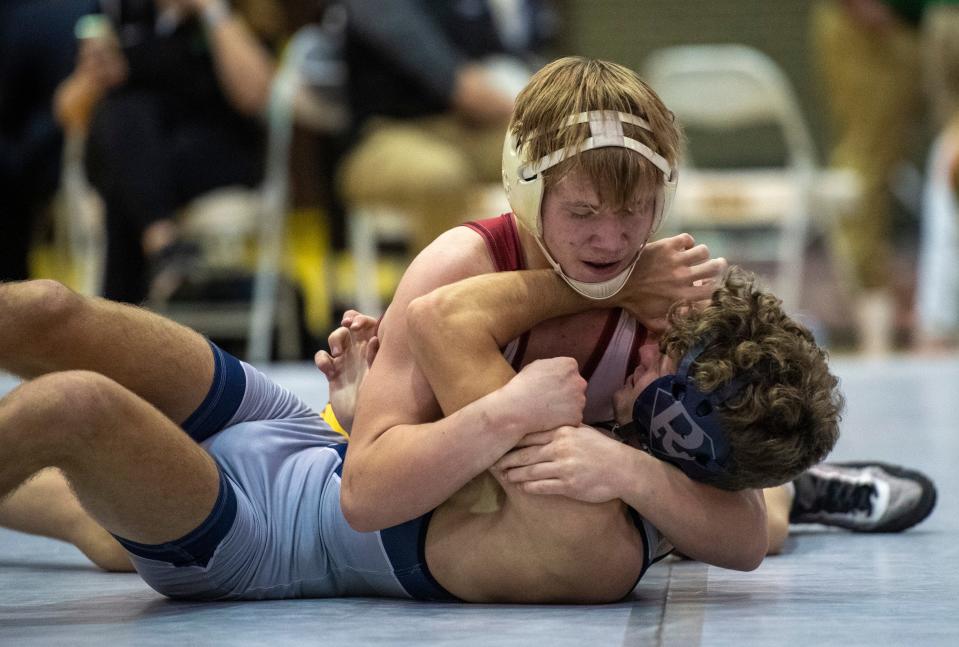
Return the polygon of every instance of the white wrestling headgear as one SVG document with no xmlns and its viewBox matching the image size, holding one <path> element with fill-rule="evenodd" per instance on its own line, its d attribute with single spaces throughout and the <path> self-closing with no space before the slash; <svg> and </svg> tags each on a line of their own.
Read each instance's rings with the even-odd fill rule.
<svg viewBox="0 0 959 647">
<path fill-rule="evenodd" d="M 553 269 L 577 292 L 591 299 L 605 299 L 618 293 L 626 283 L 638 260 L 640 251 L 629 267 L 615 277 L 603 282 L 593 283 L 574 280 L 566 274 L 547 250 L 543 236 L 541 207 L 544 190 L 543 172 L 570 157 L 588 150 L 605 147 L 620 147 L 639 152 L 663 173 L 664 180 L 655 197 L 654 214 L 650 235 L 658 229 L 673 197 L 678 174 L 666 159 L 638 140 L 625 136 L 622 125 L 628 123 L 652 132 L 652 128 L 646 120 L 631 114 L 614 111 L 589 111 L 570 116 L 562 127 L 567 127 L 582 123 L 589 123 L 591 135 L 579 145 L 563 148 L 547 155 L 534 162 L 525 162 L 524 150 L 517 150 L 517 137 L 508 130 L 504 144 L 502 166 L 503 183 L 509 203 L 519 223 L 532 233 Z"/>
</svg>

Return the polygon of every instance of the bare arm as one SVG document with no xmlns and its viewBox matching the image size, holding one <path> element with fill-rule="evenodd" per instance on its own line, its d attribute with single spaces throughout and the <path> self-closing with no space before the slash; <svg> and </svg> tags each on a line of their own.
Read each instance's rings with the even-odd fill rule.
<svg viewBox="0 0 959 647">
<path fill-rule="evenodd" d="M 680 552 L 689 557 L 721 567 L 739 570 L 752 570 L 758 567 L 766 554 L 768 541 L 765 503 L 760 490 L 725 491 L 691 480 L 676 468 L 641 451 L 622 445 L 623 459 L 618 464 L 623 484 L 620 498 L 653 524 Z"/>
<path fill-rule="evenodd" d="M 58 86 L 53 99 L 53 109 L 56 120 L 67 134 L 76 135 L 85 133 L 92 114 L 97 105 L 109 90 L 125 82 L 128 71 L 127 62 L 119 47 L 116 37 L 112 31 L 104 31 L 100 36 L 83 38 L 78 44 L 77 61 L 74 70 Z"/>
<path fill-rule="evenodd" d="M 594 503 L 621 499 L 654 525 L 680 552 L 694 559 L 730 569 L 752 570 L 760 564 L 767 550 L 766 510 L 761 492 L 756 490 L 724 491 L 689 479 L 680 470 L 643 452 L 617 441 L 590 427 L 565 427 L 557 430 L 532 434 L 523 439 L 522 446 L 504 457 L 494 469 L 503 472 L 507 481 L 519 484 L 529 494 L 560 495 Z"/>
<path fill-rule="evenodd" d="M 453 411 L 505 382 L 514 374 L 499 351 L 509 340 L 543 320 L 592 308 L 622 305 L 646 319 L 659 320 L 671 302 L 662 295 L 670 291 L 682 298 L 699 299 L 711 294 L 714 286 L 691 287 L 694 281 L 713 279 L 726 265 L 720 258 L 703 264 L 705 249 L 694 252 L 688 241 L 675 237 L 649 257 L 660 262 L 671 244 L 682 261 L 657 273 L 642 267 L 630 281 L 630 291 L 610 302 L 591 301 L 575 294 L 551 269 L 478 276 L 440 288 L 412 302 L 409 309 L 411 349 L 444 411 Z M 766 551 L 765 508 L 757 491 L 727 492 L 688 479 L 684 474 L 639 451 L 606 439 L 616 447 L 608 447 L 608 460 L 599 461 L 588 453 L 579 454 L 580 464 L 565 461 L 570 456 L 550 457 L 550 463 L 568 468 L 570 479 L 589 467 L 598 474 L 597 481 L 606 487 L 606 499 L 621 498 L 654 524 L 686 555 L 720 566 L 745 570 L 757 567 Z M 584 500 L 576 488 L 540 490 L 533 486 L 528 493 L 561 494 Z M 559 451 L 571 452 L 583 448 L 564 440 Z M 606 472 L 616 469 L 616 479 Z M 654 307 L 642 304 L 655 301 Z"/>
<path fill-rule="evenodd" d="M 712 283 L 694 288 L 693 281 L 716 279 L 727 266 L 723 259 L 711 259 L 705 246 L 693 246 L 693 239 L 686 233 L 648 245 L 625 290 L 611 299 L 600 301 L 588 299 L 572 291 L 553 270 L 540 270 L 486 274 L 443 286 L 413 301 L 408 308 L 410 347 L 420 368 L 428 380 L 444 412 L 449 413 L 506 383 L 515 374 L 498 350 L 523 332 L 548 319 L 577 313 L 596 308 L 623 307 L 650 328 L 662 328 L 668 308 L 677 300 L 697 300 L 708 298 L 714 289 Z"/>
<path fill-rule="evenodd" d="M 213 7 L 230 6 L 220 0 L 187 0 L 204 21 L 216 72 L 220 85 L 231 104 L 241 113 L 253 116 L 261 114 L 265 111 L 275 70 L 275 64 L 272 55 L 254 35 L 239 16 L 230 10 L 220 14 Z"/>
<path fill-rule="evenodd" d="M 543 430 L 582 413 L 584 384 L 571 360 L 556 360 L 566 367 L 547 364 L 533 366 L 507 388 L 496 390 L 509 378 L 481 393 L 482 399 L 439 421 L 441 414 L 428 383 L 412 357 L 407 341 L 409 330 L 406 314 L 408 302 L 444 283 L 456 281 L 479 271 L 493 270 L 480 236 L 462 227 L 446 233 L 416 258 L 405 274 L 392 303 L 379 327 L 380 349 L 360 392 L 342 483 L 341 503 L 348 522 L 357 530 L 372 530 L 402 523 L 437 507 L 476 475 L 485 470 L 517 443 L 541 413 Z M 541 380 L 550 382 L 556 402 L 552 411 L 545 411 L 552 403 L 543 401 L 541 412 L 520 405 L 542 389 Z M 565 375 L 566 389 L 554 387 Z"/>
<path fill-rule="evenodd" d="M 528 432 L 581 422 L 583 384 L 572 359 L 530 364 L 517 380 L 497 349 L 514 333 L 573 307 L 564 284 L 552 284 L 559 301 L 529 301 L 537 291 L 527 292 L 522 273 L 488 274 L 481 280 L 493 282 L 478 307 L 467 306 L 465 317 L 456 316 L 455 304 L 470 303 L 471 284 L 452 287 L 448 303 L 442 293 L 437 298 L 455 309 L 433 308 L 432 296 L 411 307 L 411 302 L 435 289 L 493 269 L 480 237 L 463 227 L 444 234 L 411 264 L 380 327 L 380 352 L 360 392 L 340 499 L 348 521 L 358 530 L 372 530 L 400 523 L 433 509 L 480 472 L 486 470 Z M 430 353 L 442 375 L 456 377 L 446 383 L 427 377 L 415 361 L 412 351 L 424 338 L 431 341 Z M 506 314 L 497 335 L 485 335 L 470 317 L 483 315 L 485 305 L 498 301 Z M 640 271 L 633 285 L 660 288 L 662 280 Z M 576 311 L 602 305 L 573 296 Z M 525 273 L 547 283 L 557 281 L 552 272 Z M 457 414 L 435 422 L 442 414 L 433 390 L 448 412 Z M 692 281 L 685 273 L 678 279 L 684 286 Z M 463 330 L 481 331 L 478 335 L 461 336 Z M 522 309 L 502 305 L 522 303 Z"/>
<path fill-rule="evenodd" d="M 511 340 L 541 321 L 551 317 L 577 313 L 592 304 L 583 304 L 577 294 L 566 288 L 561 279 L 552 269 L 482 275 L 445 286 L 413 301 L 408 309 L 410 349 L 418 365 L 428 380 L 444 413 L 450 413 L 505 384 L 516 374 L 499 350 Z"/>
<path fill-rule="evenodd" d="M 355 35 L 414 82 L 417 91 L 423 91 L 445 102 L 461 115 L 478 123 L 506 122 L 512 110 L 513 100 L 501 91 L 489 78 L 480 65 L 470 62 L 469 57 L 444 34 L 442 27 L 421 3 L 404 0 L 346 0 L 345 5 L 350 18 L 350 28 Z"/>
</svg>

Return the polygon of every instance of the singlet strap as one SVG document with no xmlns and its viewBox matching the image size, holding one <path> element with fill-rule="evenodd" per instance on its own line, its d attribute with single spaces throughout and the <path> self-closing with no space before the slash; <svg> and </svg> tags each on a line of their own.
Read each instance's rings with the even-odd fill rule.
<svg viewBox="0 0 959 647">
<path fill-rule="evenodd" d="M 518 231 L 512 213 L 505 213 L 497 217 L 468 222 L 463 225 L 477 232 L 483 237 L 496 271 L 526 270 L 525 260 L 520 242 Z"/>
<path fill-rule="evenodd" d="M 648 329 L 637 320 L 632 344 L 629 352 L 626 370 L 624 377 L 624 381 L 635 371 L 639 364 L 639 349 L 645 343 L 648 336 Z"/>
<path fill-rule="evenodd" d="M 588 381 L 592 376 L 602 360 L 623 314 L 623 310 L 619 308 L 615 308 L 610 311 L 601 333 L 594 348 L 581 372 L 582 377 Z"/>
</svg>

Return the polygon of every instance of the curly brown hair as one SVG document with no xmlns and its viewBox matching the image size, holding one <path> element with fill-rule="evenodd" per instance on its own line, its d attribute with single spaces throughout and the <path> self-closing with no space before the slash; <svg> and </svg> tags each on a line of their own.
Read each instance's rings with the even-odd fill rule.
<svg viewBox="0 0 959 647">
<path fill-rule="evenodd" d="M 808 329 L 788 316 L 775 296 L 758 288 L 756 276 L 732 266 L 726 274 L 723 287 L 717 289 L 704 307 L 677 304 L 669 314 L 670 328 L 661 341 L 661 351 L 673 357 L 681 357 L 699 340 L 709 336 L 715 337 L 691 368 L 690 375 L 699 389 L 710 393 L 738 375 L 747 375 L 748 383 L 741 391 L 718 407 L 730 443 L 730 463 L 727 475 L 713 485 L 728 490 L 771 487 L 790 481 L 808 468 L 824 459 L 837 441 L 844 398 L 838 387 L 838 379 L 829 371 L 826 352 L 817 345 Z"/>
</svg>

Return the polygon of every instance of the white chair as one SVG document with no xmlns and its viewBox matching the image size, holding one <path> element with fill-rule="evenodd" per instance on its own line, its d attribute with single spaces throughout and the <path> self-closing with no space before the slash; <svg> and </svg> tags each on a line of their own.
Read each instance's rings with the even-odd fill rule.
<svg viewBox="0 0 959 647">
<path fill-rule="evenodd" d="M 381 242 L 390 242 L 404 247 L 409 244 L 411 236 L 407 214 L 390 205 L 367 205 L 350 209 L 347 218 L 348 243 L 353 263 L 354 286 L 352 307 L 373 317 L 380 317 L 385 309 L 379 287 L 379 276 L 378 271 L 380 260 L 378 247 Z"/>
<path fill-rule="evenodd" d="M 73 287 L 83 295 L 102 295 L 105 264 L 105 250 L 106 246 L 103 203 L 99 195 L 88 182 L 83 166 L 85 138 L 77 135 L 69 135 L 65 138 L 61 168 L 59 193 L 55 201 L 54 239 L 57 253 L 70 259 Z"/>
<path fill-rule="evenodd" d="M 328 90 L 334 94 L 345 88 L 346 66 L 336 53 L 345 25 L 345 16 L 339 11 L 327 11 L 323 24 L 303 27 L 291 38 L 283 63 L 273 84 L 268 115 L 269 125 L 269 144 L 263 194 L 263 216 L 260 223 L 259 256 L 253 289 L 247 355 L 250 362 L 264 362 L 269 360 L 280 284 L 281 262 L 287 213 L 289 209 L 289 161 L 294 121 L 315 131 L 336 131 L 346 127 L 348 116 L 342 104 L 331 100 L 323 91 Z M 298 358 L 298 353 L 283 353 L 290 359 Z M 332 269 L 327 269 L 326 276 L 332 276 Z"/>
<path fill-rule="evenodd" d="M 245 336 L 247 341 L 246 360 L 255 363 L 265 363 L 271 359 L 274 333 L 277 337 L 277 357 L 293 361 L 301 356 L 299 311 L 295 292 L 291 285 L 281 279 L 287 215 L 290 205 L 289 187 L 290 181 L 289 162 L 294 123 L 319 131 L 334 131 L 346 127 L 347 116 L 342 104 L 330 99 L 325 90 L 338 91 L 345 83 L 345 66 L 335 54 L 341 18 L 329 11 L 324 24 L 304 26 L 291 37 L 272 84 L 266 117 L 268 130 L 265 175 L 261 187 L 253 193 L 252 218 L 240 202 L 227 219 L 222 219 L 222 227 L 212 226 L 207 238 L 215 243 L 237 238 L 237 231 L 250 234 L 257 250 L 251 300 L 231 302 L 173 302 L 149 305 L 169 317 L 211 335 Z M 234 255 L 243 253 L 240 245 Z M 324 275 L 333 276 L 329 267 Z"/>
<path fill-rule="evenodd" d="M 687 156 L 680 171 L 678 187 L 669 220 L 672 228 L 694 232 L 698 229 L 724 234 L 727 240 L 741 237 L 746 232 L 766 232 L 772 236 L 766 245 L 752 236 L 743 247 L 720 250 L 732 262 L 775 262 L 775 289 L 788 308 L 798 308 L 801 296 L 805 255 L 815 208 L 832 213 L 857 198 L 858 188 L 853 175 L 819 170 L 812 139 L 793 90 L 782 70 L 766 54 L 742 45 L 691 45 L 665 48 L 650 55 L 645 66 L 645 77 L 684 127 L 727 132 L 752 126 L 773 125 L 780 129 L 785 149 L 784 164 L 778 167 L 743 169 L 701 169 Z"/>
</svg>

